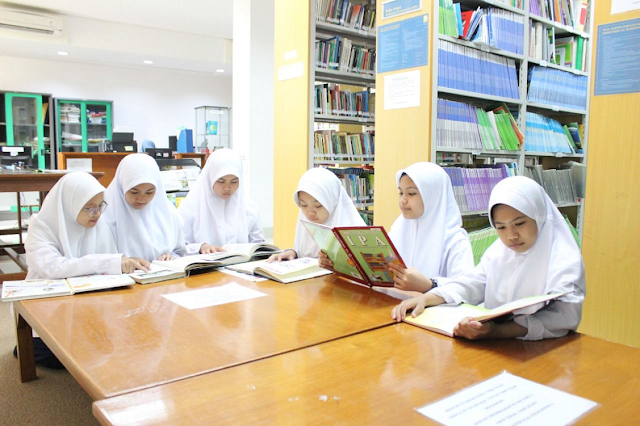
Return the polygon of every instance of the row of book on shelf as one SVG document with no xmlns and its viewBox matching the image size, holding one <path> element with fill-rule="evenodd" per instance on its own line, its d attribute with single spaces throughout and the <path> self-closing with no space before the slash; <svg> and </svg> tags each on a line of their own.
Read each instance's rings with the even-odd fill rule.
<svg viewBox="0 0 640 426">
<path fill-rule="evenodd" d="M 350 133 L 342 131 L 326 130 L 318 130 L 314 132 L 314 160 L 319 161 L 360 161 L 367 162 L 374 161 L 375 157 L 375 148 L 374 144 L 375 136 L 375 131 L 368 131 L 360 133 Z"/>
<path fill-rule="evenodd" d="M 375 114 L 375 93 L 366 90 L 355 92 L 341 88 L 339 84 L 325 83 L 315 84 L 314 99 L 314 114 L 341 116 L 359 118 L 373 118 Z"/>
<path fill-rule="evenodd" d="M 476 167 L 445 167 L 444 169 L 451 179 L 455 198 L 461 213 L 481 211 L 486 211 L 489 201 L 489 197 L 493 188 L 498 182 L 507 177 L 517 175 L 518 171 L 517 162 L 492 165 L 480 165 Z"/>
<path fill-rule="evenodd" d="M 514 118 L 505 104 L 489 110 L 477 107 L 471 104 L 439 98 L 438 103 L 436 126 L 436 147 L 461 148 L 476 150 L 519 150 L 525 136 L 520 131 Z"/>
<path fill-rule="evenodd" d="M 365 46 L 354 44 L 349 38 L 337 36 L 315 41 L 315 60 L 317 68 L 334 70 L 371 76 L 375 75 L 375 69 L 376 49 Z"/>
<path fill-rule="evenodd" d="M 503 50 L 518 54 L 523 54 L 524 22 L 524 16 L 504 9 L 489 7 L 461 11 L 461 3 L 452 3 L 452 0 L 440 0 L 439 7 L 439 33 L 451 37 L 481 43 Z"/>
<path fill-rule="evenodd" d="M 461 45 L 445 40 L 438 40 L 438 85 L 442 87 L 515 99 L 519 98 L 518 80 L 515 60 L 510 58 L 475 49 L 470 47 Z"/>
<path fill-rule="evenodd" d="M 373 203 L 374 195 L 374 173 L 372 168 L 356 167 L 349 167 L 345 168 L 326 168 L 336 174 L 350 198 L 353 200 L 357 207 L 364 205 Z"/>
<path fill-rule="evenodd" d="M 582 141 L 579 124 L 575 122 L 564 124 L 552 118 L 533 112 L 526 112 L 526 131 L 523 135 L 509 109 L 504 105 L 486 110 L 472 104 L 439 98 L 436 125 L 436 147 L 441 148 L 459 148 L 483 151 L 502 150 L 518 150 L 523 142 L 526 151 L 534 152 L 575 153 L 579 154 L 583 152 Z"/>
<path fill-rule="evenodd" d="M 583 31 L 588 27 L 589 9 L 589 0 L 529 0 L 529 10 L 530 14 L 544 18 L 562 25 L 568 26 L 578 31 Z"/>
<path fill-rule="evenodd" d="M 588 83 L 587 76 L 579 75 L 564 71 L 540 66 L 534 66 L 529 69 L 527 99 L 529 102 L 540 103 L 548 105 L 573 109 L 586 110 L 586 105 L 588 89 Z"/>
<path fill-rule="evenodd" d="M 365 4 L 361 1 L 353 2 L 349 0 L 316 0 L 316 18 L 318 21 L 327 22 L 356 30 L 369 31 L 375 28 L 375 5 Z"/>
<path fill-rule="evenodd" d="M 562 37 L 556 37 L 555 27 L 545 27 L 543 23 L 531 21 L 529 35 L 529 50 L 528 54 L 530 58 L 551 63 L 571 69 L 582 71 L 586 71 L 586 63 L 588 44 L 586 39 L 579 35 L 574 35 Z"/>
</svg>

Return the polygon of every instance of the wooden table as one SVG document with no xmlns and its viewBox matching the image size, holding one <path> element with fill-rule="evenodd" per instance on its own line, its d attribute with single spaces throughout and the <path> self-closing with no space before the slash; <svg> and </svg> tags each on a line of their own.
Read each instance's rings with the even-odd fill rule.
<svg viewBox="0 0 640 426">
<path fill-rule="evenodd" d="M 65 297 L 21 301 L 14 304 L 18 319 L 18 346 L 22 381 L 36 379 L 31 334 L 32 327 L 92 398 L 97 400 L 257 360 L 391 324 L 390 311 L 396 300 L 372 290 L 331 276 L 327 276 L 286 285 L 270 281 L 254 283 L 230 276 L 220 271 L 192 277 L 143 286 L 137 285 L 118 290 L 88 293 Z M 234 281 L 267 294 L 267 297 L 201 309 L 187 310 L 162 297 L 166 294 L 222 285 Z"/>
<path fill-rule="evenodd" d="M 500 373 L 505 370 L 515 375 L 598 402 L 600 406 L 579 420 L 577 424 L 631 424 L 640 417 L 640 350 L 577 334 L 565 338 L 531 342 L 514 340 L 474 342 L 446 337 L 405 324 L 397 324 L 259 361 L 122 396 L 94 402 L 92 411 L 102 424 L 170 424 L 174 425 L 217 424 L 430 424 L 434 423 L 414 410 Z"/>
<path fill-rule="evenodd" d="M 0 230 L 0 235 L 8 235 L 19 234 L 19 244 L 15 245 L 11 245 L 6 249 L 0 246 L 0 253 L 4 252 L 10 256 L 21 268 L 24 272 L 20 274 L 0 274 L 0 281 L 18 279 L 23 279 L 26 274 L 26 266 L 16 256 L 16 254 L 24 253 L 23 247 L 22 230 L 22 217 L 20 195 L 21 192 L 40 192 L 40 204 L 45 199 L 46 192 L 50 191 L 53 187 L 66 173 L 65 171 L 48 170 L 44 171 L 24 170 L 15 171 L 0 169 L 0 192 L 15 192 L 17 195 L 17 207 L 18 227 L 12 229 Z M 101 177 L 103 173 L 98 172 L 91 174 L 97 178 Z"/>
</svg>

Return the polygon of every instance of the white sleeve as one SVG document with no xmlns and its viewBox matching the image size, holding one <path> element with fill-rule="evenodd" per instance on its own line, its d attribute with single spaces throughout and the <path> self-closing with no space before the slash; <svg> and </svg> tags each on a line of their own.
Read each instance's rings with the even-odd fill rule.
<svg viewBox="0 0 640 426">
<path fill-rule="evenodd" d="M 200 252 L 201 246 L 205 243 L 186 243 L 185 247 L 186 255 L 188 255 L 199 254 Z"/>
<path fill-rule="evenodd" d="M 257 205 L 253 202 L 247 204 L 247 223 L 249 231 L 248 240 L 249 243 L 260 243 L 265 241 L 264 234 L 260 222 L 260 218 L 258 209 Z"/>
<path fill-rule="evenodd" d="M 528 329 L 527 334 L 520 339 L 527 340 L 539 340 L 547 338 L 555 338 L 564 336 L 571 330 L 575 331 L 580 323 L 584 298 L 584 293 L 578 286 L 574 286 L 574 292 L 572 295 L 578 298 L 578 302 L 574 303 L 557 300 L 552 302 L 548 305 L 533 314 L 516 316 L 514 318 L 514 322 Z"/>
<path fill-rule="evenodd" d="M 443 259 L 440 272 L 440 277 L 453 277 L 470 271 L 474 269 L 474 259 L 471 245 L 468 239 L 464 238 L 456 241 L 448 250 Z"/>
<path fill-rule="evenodd" d="M 62 279 L 70 277 L 97 274 L 107 274 L 116 275 L 122 273 L 122 254 L 96 254 L 84 256 L 80 258 L 75 258 L 69 259 L 65 257 L 59 252 L 55 246 L 51 245 L 34 251 L 27 251 L 26 258 L 29 271 L 31 276 L 36 275 L 42 278 L 51 279 Z"/>
<path fill-rule="evenodd" d="M 482 261 L 476 267 L 467 272 L 451 278 L 442 278 L 438 280 L 438 287 L 429 292 L 445 299 L 446 303 L 455 303 L 453 304 L 465 303 L 477 305 L 485 301 L 485 291 L 487 278 Z"/>
</svg>

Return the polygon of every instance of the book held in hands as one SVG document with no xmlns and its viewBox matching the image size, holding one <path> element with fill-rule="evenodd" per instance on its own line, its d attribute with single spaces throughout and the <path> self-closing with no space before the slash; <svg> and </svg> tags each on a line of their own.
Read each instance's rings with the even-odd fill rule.
<svg viewBox="0 0 640 426">
<path fill-rule="evenodd" d="M 370 287 L 374 286 L 393 287 L 393 278 L 392 273 L 389 269 L 389 265 L 393 263 L 406 266 L 394 246 L 383 227 L 377 226 L 353 227 L 337 227 L 333 228 L 323 225 L 303 220 L 303 224 L 320 248 L 330 259 L 333 263 L 334 271 L 340 275 Z"/>
<path fill-rule="evenodd" d="M 458 305 L 447 304 L 432 306 L 428 307 L 415 318 L 408 314 L 403 321 L 413 325 L 451 337 L 454 337 L 453 330 L 458 323 L 465 318 L 469 317 L 479 322 L 486 322 L 511 313 L 518 310 L 541 303 L 545 303 L 563 296 L 569 293 L 566 292 L 562 293 L 554 293 L 545 295 L 526 297 L 513 301 L 492 309 L 488 309 L 481 307 L 463 303 Z"/>
</svg>

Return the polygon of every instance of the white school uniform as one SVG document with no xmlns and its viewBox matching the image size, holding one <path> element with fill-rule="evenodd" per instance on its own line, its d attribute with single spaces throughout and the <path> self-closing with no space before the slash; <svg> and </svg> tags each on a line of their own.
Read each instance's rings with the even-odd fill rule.
<svg viewBox="0 0 640 426">
<path fill-rule="evenodd" d="M 114 238 L 107 225 L 100 219 L 93 228 L 86 228 L 75 221 L 87 201 L 106 189 L 93 176 L 84 172 L 72 172 L 60 179 L 46 197 L 38 214 L 31 218 L 25 246 L 28 269 L 27 279 L 55 279 L 94 274 L 120 274 L 122 254 L 118 254 Z"/>
<path fill-rule="evenodd" d="M 109 206 L 103 215 L 102 220 L 108 225 L 115 237 L 118 250 L 128 257 L 142 258 L 151 261 L 166 253 L 171 253 L 175 256 L 183 256 L 186 252 L 182 230 L 181 220 L 174 205 L 168 200 L 158 165 L 152 157 L 146 154 L 132 154 L 123 158 L 118 167 L 114 178 L 105 192 L 105 199 Z M 151 184 L 155 186 L 156 190 L 154 197 L 144 208 L 138 210 L 129 205 L 125 198 L 126 192 L 139 184 Z"/>
<path fill-rule="evenodd" d="M 300 208 L 298 193 L 304 191 L 317 200 L 330 214 L 324 225 L 332 227 L 343 226 L 365 226 L 366 224 L 358 212 L 353 202 L 346 192 L 339 179 L 331 171 L 320 168 L 313 168 L 305 172 L 300 179 L 298 186 L 294 194 L 294 201 Z M 294 249 L 299 257 L 308 257 L 317 258 L 320 249 L 300 220 L 306 218 L 300 209 L 296 226 Z"/>
<path fill-rule="evenodd" d="M 227 244 L 264 242 L 264 236 L 260 223 L 257 205 L 245 196 L 242 184 L 243 176 L 242 161 L 238 154 L 229 149 L 220 149 L 211 154 L 195 184 L 185 199 L 181 202 L 178 211 L 183 220 L 183 230 L 188 253 L 197 253 L 203 243 L 219 246 Z M 240 185 L 236 192 L 227 200 L 219 198 L 213 190 L 213 186 L 217 180 L 226 175 L 232 175 L 240 178 Z"/>
<path fill-rule="evenodd" d="M 539 304 L 516 312 L 515 322 L 527 328 L 528 332 L 522 339 L 531 340 L 564 336 L 571 330 L 576 330 L 580 322 L 586 287 L 584 264 L 578 247 L 564 219 L 542 187 L 529 178 L 519 176 L 506 178 L 496 185 L 490 197 L 489 212 L 497 204 L 509 205 L 535 220 L 538 228 L 538 239 L 526 253 L 518 253 L 508 248 L 498 239 L 487 249 L 480 262 L 473 271 L 443 281 L 443 285 L 431 292 L 444 298 L 447 303 L 470 303 L 475 305 L 484 302 L 486 308 L 490 309 L 524 297 L 567 291 L 573 292 L 547 305 Z"/>
<path fill-rule="evenodd" d="M 401 214 L 390 228 L 390 238 L 408 267 L 417 268 L 426 278 L 451 277 L 474 268 L 473 252 L 467 233 L 462 227 L 462 218 L 454 196 L 450 179 L 441 167 L 433 163 L 419 162 L 397 172 L 396 179 L 398 187 L 403 174 L 408 175 L 414 182 L 423 200 L 424 212 L 418 219 L 405 219 Z"/>
</svg>

